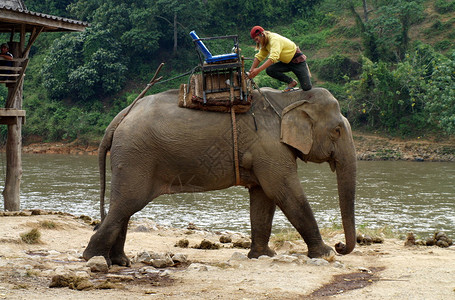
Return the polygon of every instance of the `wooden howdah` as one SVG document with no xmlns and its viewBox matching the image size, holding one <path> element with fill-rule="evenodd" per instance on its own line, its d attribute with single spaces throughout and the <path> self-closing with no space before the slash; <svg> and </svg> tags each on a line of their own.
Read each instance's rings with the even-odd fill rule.
<svg viewBox="0 0 455 300">
<path fill-rule="evenodd" d="M 182 107 L 206 111 L 229 112 L 233 108 L 236 113 L 244 113 L 250 110 L 251 104 L 251 93 L 252 89 L 247 84 L 246 80 L 242 79 L 240 83 L 242 89 L 239 89 L 239 82 L 237 74 L 233 77 L 232 91 L 230 89 L 231 83 L 231 79 L 228 73 L 223 74 L 216 74 L 205 76 L 206 91 L 211 91 L 205 94 L 206 98 L 204 102 L 204 94 L 202 74 L 196 74 L 192 75 L 189 81 L 189 84 L 181 84 L 180 88 L 178 105 Z M 231 98 L 231 92 L 234 95 Z"/>
</svg>

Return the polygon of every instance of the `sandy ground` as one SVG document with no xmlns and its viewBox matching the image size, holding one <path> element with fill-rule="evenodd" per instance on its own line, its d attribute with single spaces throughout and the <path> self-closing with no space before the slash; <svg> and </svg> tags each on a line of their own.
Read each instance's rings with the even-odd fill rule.
<svg viewBox="0 0 455 300">
<path fill-rule="evenodd" d="M 404 246 L 404 240 L 386 238 L 384 242 L 365 246 L 358 245 L 352 254 L 344 256 L 336 256 L 333 262 L 307 258 L 304 254 L 306 250 L 304 243 L 299 240 L 288 242 L 276 249 L 276 258 L 245 259 L 248 249 L 233 248 L 233 243 L 220 243 L 220 236 L 230 236 L 233 242 L 242 238 L 242 234 L 213 232 L 183 228 L 179 229 L 162 227 L 146 220 L 131 222 L 125 249 L 128 256 L 134 260 L 131 268 L 113 266 L 107 273 L 91 271 L 81 256 L 93 232 L 92 226 L 82 219 L 74 216 L 58 214 L 26 216 L 0 216 L 0 299 L 126 299 L 329 299 L 455 299 L 455 247 L 444 248 L 423 246 Z M 143 251 L 161 254 L 168 253 L 186 255 L 188 261 L 164 268 L 155 268 L 135 260 Z M 83 278 L 90 284 L 88 289 L 77 285 L 54 288 L 49 287 L 56 274 L 68 278 Z M 41 233 L 39 244 L 28 244 L 22 241 L 21 235 L 35 228 Z M 204 250 L 192 248 L 205 239 L 220 245 L 219 250 Z M 342 234 L 332 233 L 324 236 L 325 241 L 332 246 L 342 238 Z M 189 248 L 183 248 L 174 246 L 183 239 L 189 240 Z"/>
</svg>

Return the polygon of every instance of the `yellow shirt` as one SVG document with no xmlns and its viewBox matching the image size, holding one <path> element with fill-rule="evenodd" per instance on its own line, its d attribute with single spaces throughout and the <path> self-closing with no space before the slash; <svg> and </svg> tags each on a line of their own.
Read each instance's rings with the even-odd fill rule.
<svg viewBox="0 0 455 300">
<path fill-rule="evenodd" d="M 275 63 L 279 61 L 285 63 L 289 63 L 292 59 L 295 54 L 297 48 L 296 44 L 287 38 L 275 33 L 269 32 L 268 35 L 268 42 L 264 48 L 263 46 L 255 56 L 259 61 L 261 61 L 268 57 L 270 59 Z"/>
</svg>

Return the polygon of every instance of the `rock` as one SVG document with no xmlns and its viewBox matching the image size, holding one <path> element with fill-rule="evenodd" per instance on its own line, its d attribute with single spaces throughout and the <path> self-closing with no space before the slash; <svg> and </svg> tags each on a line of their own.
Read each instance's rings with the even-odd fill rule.
<svg viewBox="0 0 455 300">
<path fill-rule="evenodd" d="M 272 257 L 265 255 L 260 255 L 262 256 L 258 257 L 258 260 L 263 261 L 272 261 Z"/>
<path fill-rule="evenodd" d="M 177 253 L 172 256 L 172 260 L 175 262 L 182 263 L 184 263 L 188 262 L 188 258 L 187 255 L 179 253 Z"/>
<path fill-rule="evenodd" d="M 447 235 L 443 232 L 437 232 L 434 234 L 434 238 L 437 240 L 445 240 L 447 239 Z"/>
<path fill-rule="evenodd" d="M 436 240 L 432 237 L 431 237 L 427 239 L 426 242 L 426 246 L 434 246 L 436 244 Z"/>
<path fill-rule="evenodd" d="M 151 256 L 151 265 L 156 268 L 165 268 L 174 265 L 174 262 L 169 253 L 152 253 Z"/>
<path fill-rule="evenodd" d="M 47 214 L 46 212 L 40 209 L 34 209 L 31 211 L 31 215 L 43 215 Z"/>
<path fill-rule="evenodd" d="M 197 227 L 194 223 L 189 223 L 187 227 L 187 229 L 192 230 L 201 230 L 201 229 Z"/>
<path fill-rule="evenodd" d="M 237 248 L 248 249 L 251 247 L 251 241 L 249 239 L 243 238 L 238 240 L 233 243 L 233 247 Z"/>
<path fill-rule="evenodd" d="M 84 215 L 82 215 L 78 218 L 84 221 L 85 223 L 90 224 L 92 222 L 92 218 L 88 216 Z"/>
<path fill-rule="evenodd" d="M 422 240 L 418 239 L 420 240 L 416 240 L 416 245 L 422 246 L 426 246 L 426 241 Z"/>
<path fill-rule="evenodd" d="M 158 268 L 164 268 L 172 266 L 174 264 L 173 260 L 169 257 L 169 259 L 152 259 L 151 264 L 153 267 Z"/>
<path fill-rule="evenodd" d="M 77 276 L 69 275 L 56 275 L 52 277 L 51 282 L 49 286 L 51 288 L 68 287 L 71 289 L 83 290 L 87 290 L 93 288 L 94 284 L 90 282 L 87 278 L 82 278 Z"/>
<path fill-rule="evenodd" d="M 192 263 L 188 268 L 187 270 L 190 271 L 208 271 L 208 267 L 205 265 L 198 263 Z"/>
<path fill-rule="evenodd" d="M 146 264 L 151 265 L 156 268 L 162 268 L 169 267 L 175 264 L 169 253 L 150 253 L 146 251 L 143 251 L 137 255 L 137 261 Z"/>
<path fill-rule="evenodd" d="M 139 271 L 142 274 L 158 274 L 161 272 L 155 268 L 151 266 L 147 266 L 147 267 L 140 268 Z"/>
<path fill-rule="evenodd" d="M 195 247 L 197 249 L 215 250 L 220 248 L 220 245 L 212 242 L 206 239 L 204 239 L 200 244 Z"/>
<path fill-rule="evenodd" d="M 445 248 L 449 247 L 449 245 L 447 241 L 443 240 L 438 240 L 436 243 L 436 245 L 440 247 Z"/>
<path fill-rule="evenodd" d="M 141 225 L 137 226 L 137 227 L 133 229 L 133 232 L 150 232 L 150 229 L 143 225 Z"/>
<path fill-rule="evenodd" d="M 103 282 L 102 282 L 95 287 L 97 289 L 118 289 L 122 287 L 113 283 L 108 280 L 107 280 Z"/>
<path fill-rule="evenodd" d="M 137 255 L 137 262 L 145 263 L 146 264 L 150 264 L 151 260 L 150 252 L 144 251 Z"/>
<path fill-rule="evenodd" d="M 83 290 L 89 290 L 94 288 L 94 284 L 87 279 L 84 279 L 80 281 L 74 286 L 75 289 L 80 291 Z"/>
<path fill-rule="evenodd" d="M 77 271 L 76 273 L 75 271 L 75 276 L 80 277 L 78 278 L 83 278 L 87 279 L 90 278 L 90 274 L 86 273 L 88 272 L 82 271 Z"/>
<path fill-rule="evenodd" d="M 382 237 L 377 236 L 372 238 L 373 243 L 384 243 L 384 238 Z"/>
<path fill-rule="evenodd" d="M 126 275 L 112 274 L 108 274 L 106 277 L 109 281 L 114 282 L 127 282 L 135 280 L 133 279 L 135 278 L 131 275 Z"/>
<path fill-rule="evenodd" d="M 104 273 L 108 272 L 109 267 L 107 263 L 105 258 L 102 256 L 94 256 L 88 261 L 86 265 L 89 267 L 92 272 L 104 272 Z"/>
<path fill-rule="evenodd" d="M 241 261 L 248 260 L 248 258 L 245 254 L 238 252 L 234 252 L 229 260 L 229 261 L 233 260 L 237 261 Z"/>
<path fill-rule="evenodd" d="M 274 262 L 283 263 L 298 263 L 299 261 L 298 257 L 291 255 L 286 255 L 282 254 L 284 255 L 279 255 L 272 258 L 273 263 Z"/>
<path fill-rule="evenodd" d="M 416 244 L 416 240 L 414 234 L 411 232 L 410 231 L 407 235 L 406 241 L 405 241 L 404 245 L 407 246 L 414 246 Z"/>
<path fill-rule="evenodd" d="M 295 247 L 296 249 L 296 244 L 292 242 L 288 241 L 284 241 L 281 247 L 280 246 L 280 250 L 285 251 L 289 251 L 294 249 Z"/>
<path fill-rule="evenodd" d="M 307 261 L 307 264 L 311 265 L 320 266 L 325 266 L 329 264 L 329 262 L 324 259 L 318 258 L 312 258 Z"/>
<path fill-rule="evenodd" d="M 230 243 L 232 242 L 232 238 L 231 237 L 226 235 L 224 235 L 220 236 L 220 240 L 219 238 L 220 243 Z"/>
<path fill-rule="evenodd" d="M 189 244 L 189 241 L 186 239 L 182 239 L 178 241 L 175 245 L 175 247 L 186 248 L 188 248 Z"/>
<path fill-rule="evenodd" d="M 67 276 L 61 275 L 56 275 L 51 278 L 51 282 L 49 286 L 51 288 L 68 287 L 71 281 L 71 278 Z"/>
</svg>

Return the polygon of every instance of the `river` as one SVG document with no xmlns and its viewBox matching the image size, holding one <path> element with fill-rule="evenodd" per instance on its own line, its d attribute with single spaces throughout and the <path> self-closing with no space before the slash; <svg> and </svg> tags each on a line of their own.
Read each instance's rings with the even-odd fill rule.
<svg viewBox="0 0 455 300">
<path fill-rule="evenodd" d="M 451 236 L 455 235 L 455 163 L 392 161 L 358 161 L 356 212 L 357 227 L 380 228 L 385 226 L 400 233 L 411 231 L 422 236 L 427 236 L 438 230 L 443 230 Z M 96 156 L 77 155 L 23 154 L 23 173 L 21 189 L 21 209 L 41 209 L 66 212 L 76 215 L 86 215 L 99 219 L 99 177 Z M 248 191 L 241 187 L 233 187 L 225 190 L 203 193 L 169 195 L 161 196 L 134 215 L 135 219 L 144 218 L 152 220 L 159 224 L 178 227 L 186 227 L 190 222 L 201 228 L 249 232 L 249 210 Z M 328 164 L 301 163 L 299 169 L 302 185 L 310 202 L 320 227 L 330 227 L 341 224 L 338 203 L 335 173 L 331 172 Z M 290 224 L 281 212 L 277 211 L 274 221 L 274 232 L 290 228 Z M 5 163 L 3 158 L 1 169 L 3 176 L 1 184 L 4 184 Z"/>
</svg>

